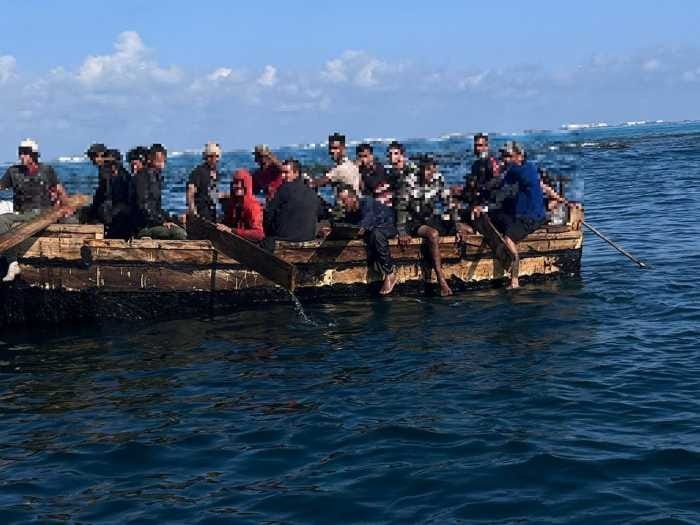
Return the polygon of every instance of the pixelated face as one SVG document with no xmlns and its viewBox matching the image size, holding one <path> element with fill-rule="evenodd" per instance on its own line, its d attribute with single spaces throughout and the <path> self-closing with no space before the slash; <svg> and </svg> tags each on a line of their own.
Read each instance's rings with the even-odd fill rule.
<svg viewBox="0 0 700 525">
<path fill-rule="evenodd" d="M 367 150 L 363 150 L 358 153 L 357 158 L 361 166 L 371 166 L 374 161 L 374 157 L 371 151 Z"/>
<path fill-rule="evenodd" d="M 31 154 L 31 148 L 23 147 L 18 148 L 18 156 L 21 164 L 25 166 L 33 165 L 34 161 Z"/>
<path fill-rule="evenodd" d="M 100 167 L 104 165 L 105 161 L 106 160 L 103 152 L 97 152 L 92 156 L 92 160 L 95 165 Z"/>
<path fill-rule="evenodd" d="M 271 162 L 271 159 L 269 155 L 265 154 L 255 154 L 255 161 L 259 166 L 262 169 L 266 168 Z"/>
<path fill-rule="evenodd" d="M 392 148 L 388 150 L 387 155 L 390 162 L 393 166 L 399 167 L 403 165 L 404 161 L 404 155 L 399 148 Z"/>
<path fill-rule="evenodd" d="M 358 205 L 358 201 L 357 196 L 353 194 L 346 190 L 344 190 L 339 193 L 338 197 L 341 202 L 346 209 L 351 210 L 355 210 Z"/>
<path fill-rule="evenodd" d="M 217 154 L 208 154 L 206 157 L 206 162 L 211 169 L 216 169 L 219 159 L 219 155 Z"/>
<path fill-rule="evenodd" d="M 234 195 L 238 197 L 242 197 L 245 195 L 245 191 L 244 182 L 242 179 L 234 179 L 233 184 L 233 191 Z"/>
<path fill-rule="evenodd" d="M 137 159 L 130 161 L 130 165 L 132 174 L 134 174 L 142 170 L 144 165 L 142 161 L 138 159 Z"/>
<path fill-rule="evenodd" d="M 433 178 L 437 172 L 437 167 L 433 164 L 427 164 L 429 165 L 425 165 L 422 169 L 424 178 L 426 182 L 430 182 Z"/>
<path fill-rule="evenodd" d="M 488 152 L 489 146 L 488 139 L 484 138 L 485 137 L 481 137 L 474 140 L 474 154 L 477 156 L 481 156 L 484 152 Z"/>
<path fill-rule="evenodd" d="M 329 143 L 328 148 L 329 154 L 334 161 L 338 163 L 342 161 L 342 160 L 345 155 L 345 146 L 339 141 L 333 141 Z"/>
<path fill-rule="evenodd" d="M 152 157 L 151 164 L 156 168 L 162 170 L 165 168 L 166 162 L 166 155 L 162 152 L 155 152 Z"/>
<path fill-rule="evenodd" d="M 298 174 L 294 172 L 291 164 L 283 164 L 281 169 L 281 173 L 282 179 L 286 182 L 290 182 L 294 180 L 298 177 Z"/>
</svg>

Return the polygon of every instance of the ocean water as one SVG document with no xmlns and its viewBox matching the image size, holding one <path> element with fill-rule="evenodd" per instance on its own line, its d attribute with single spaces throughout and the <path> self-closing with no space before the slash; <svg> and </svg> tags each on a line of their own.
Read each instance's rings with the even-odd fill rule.
<svg viewBox="0 0 700 525">
<path fill-rule="evenodd" d="M 448 298 L 396 297 L 303 305 L 305 317 L 291 304 L 237 312 L 209 319 L 6 330 L 0 334 L 0 523 L 9 523 L 623 523 L 700 523 L 700 261 L 700 124 L 686 123 L 520 136 L 534 159 L 572 178 L 571 192 L 585 202 L 587 220 L 651 266 L 643 271 L 592 235 L 586 234 L 581 279 L 524 286 L 520 291 L 488 290 Z M 458 137 L 442 141 L 412 140 L 409 150 L 435 152 L 448 179 L 457 182 L 466 168 L 468 141 Z M 185 174 L 198 159 L 183 154 L 170 160 L 168 205 L 181 210 Z M 95 175 L 85 164 L 57 164 L 61 176 L 71 190 L 89 190 Z M 324 150 L 286 150 L 309 164 L 328 164 Z M 226 169 L 252 162 L 248 154 L 234 153 L 223 158 Z"/>
</svg>

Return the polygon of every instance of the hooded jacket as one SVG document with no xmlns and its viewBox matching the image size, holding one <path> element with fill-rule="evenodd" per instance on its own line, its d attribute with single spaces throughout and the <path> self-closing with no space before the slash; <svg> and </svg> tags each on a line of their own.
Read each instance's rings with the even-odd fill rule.
<svg viewBox="0 0 700 525">
<path fill-rule="evenodd" d="M 231 184 L 231 192 L 230 200 L 225 213 L 224 222 L 227 226 L 231 227 L 234 233 L 251 241 L 261 241 L 264 237 L 262 208 L 253 194 L 253 181 L 249 172 L 245 169 L 239 169 L 234 173 L 233 180 Z M 234 183 L 239 180 L 243 182 L 244 194 L 242 201 L 234 193 L 235 190 Z"/>
</svg>

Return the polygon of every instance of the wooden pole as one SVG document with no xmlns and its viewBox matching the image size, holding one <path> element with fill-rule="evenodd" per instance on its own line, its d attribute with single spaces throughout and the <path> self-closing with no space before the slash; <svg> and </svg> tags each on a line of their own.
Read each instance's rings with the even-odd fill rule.
<svg viewBox="0 0 700 525">
<path fill-rule="evenodd" d="M 587 221 L 582 221 L 584 225 L 599 237 L 605 241 L 618 251 L 624 255 L 637 264 L 641 268 L 647 268 L 648 266 L 643 262 L 638 259 L 629 253 L 623 248 L 607 237 L 599 231 L 594 227 L 586 222 Z"/>
<path fill-rule="evenodd" d="M 46 210 L 33 219 L 11 230 L 0 236 L 0 254 L 5 252 L 18 245 L 28 238 L 44 229 L 64 217 L 72 214 L 71 208 L 77 208 L 86 205 L 91 199 L 84 195 L 75 195 L 68 198 L 66 204 Z"/>
<path fill-rule="evenodd" d="M 213 223 L 190 213 L 187 217 L 187 232 L 193 239 L 205 239 L 210 241 L 216 250 L 250 268 L 276 284 L 293 292 L 296 285 L 296 268 L 279 257 L 261 248 L 257 245 L 235 234 L 219 231 Z"/>
</svg>

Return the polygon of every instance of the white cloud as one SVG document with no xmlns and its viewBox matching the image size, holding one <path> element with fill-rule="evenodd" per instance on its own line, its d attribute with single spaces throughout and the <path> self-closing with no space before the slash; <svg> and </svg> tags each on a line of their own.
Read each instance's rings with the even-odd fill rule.
<svg viewBox="0 0 700 525">
<path fill-rule="evenodd" d="M 335 84 L 342 84 L 349 83 L 357 87 L 370 88 L 384 84 L 392 76 L 402 73 L 407 66 L 402 63 L 393 65 L 378 59 L 363 51 L 355 50 L 347 50 L 339 57 L 327 61 L 321 73 L 321 79 L 327 82 Z"/>
<path fill-rule="evenodd" d="M 16 68 L 16 60 L 13 56 L 9 55 L 0 56 L 0 84 L 4 84 L 16 76 L 15 72 Z"/>
<path fill-rule="evenodd" d="M 265 87 L 273 87 L 278 81 L 277 74 L 277 70 L 274 66 L 266 65 L 263 72 L 257 80 L 258 84 Z"/>
<path fill-rule="evenodd" d="M 661 65 L 661 63 L 658 59 L 654 58 L 645 61 L 642 65 L 642 69 L 647 72 L 654 72 L 660 69 Z"/>
<path fill-rule="evenodd" d="M 225 67 L 220 67 L 208 75 L 207 79 L 214 82 L 219 81 L 232 81 L 236 82 L 241 81 L 245 78 L 242 72 Z"/>
<path fill-rule="evenodd" d="M 150 80 L 162 83 L 175 83 L 182 79 L 182 73 L 177 67 L 161 68 L 151 57 L 151 52 L 144 44 L 139 34 L 133 31 L 125 31 L 119 35 L 115 44 L 115 53 L 107 55 L 88 56 L 81 66 L 76 76 L 79 81 L 86 87 L 93 87 L 109 85 L 115 82 L 120 85 L 143 82 Z"/>
</svg>

